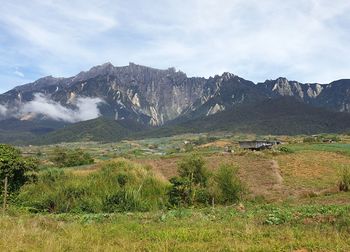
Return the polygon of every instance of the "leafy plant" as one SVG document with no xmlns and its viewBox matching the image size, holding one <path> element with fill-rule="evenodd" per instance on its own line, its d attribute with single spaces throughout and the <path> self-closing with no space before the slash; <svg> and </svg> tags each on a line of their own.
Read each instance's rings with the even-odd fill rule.
<svg viewBox="0 0 350 252">
<path fill-rule="evenodd" d="M 278 209 L 273 209 L 271 213 L 270 212 L 264 222 L 265 224 L 272 225 L 278 225 L 283 224 L 287 222 L 291 221 L 292 217 L 291 213 L 287 211 L 285 211 Z"/>
</svg>

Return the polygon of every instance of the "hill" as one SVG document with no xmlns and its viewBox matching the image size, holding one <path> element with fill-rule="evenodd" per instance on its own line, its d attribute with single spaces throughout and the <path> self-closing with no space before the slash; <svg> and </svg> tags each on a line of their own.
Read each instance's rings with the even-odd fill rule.
<svg viewBox="0 0 350 252">
<path fill-rule="evenodd" d="M 129 136 L 136 131 L 143 129 L 145 127 L 140 125 L 133 122 L 123 121 L 117 121 L 110 119 L 101 117 L 101 118 L 90 120 L 69 125 L 53 132 L 48 133 L 33 140 L 33 143 L 38 144 L 51 144 L 63 142 L 93 141 L 106 142 L 118 141 Z"/>
</svg>

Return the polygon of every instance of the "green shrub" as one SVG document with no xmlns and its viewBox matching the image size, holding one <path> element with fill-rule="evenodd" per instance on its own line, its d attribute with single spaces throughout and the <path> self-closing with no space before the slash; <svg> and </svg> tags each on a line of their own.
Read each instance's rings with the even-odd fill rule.
<svg viewBox="0 0 350 252">
<path fill-rule="evenodd" d="M 205 163 L 202 157 L 196 154 L 192 155 L 184 158 L 179 164 L 178 169 L 179 177 L 175 177 L 170 180 L 172 186 L 168 194 L 169 198 L 169 202 L 171 206 L 188 206 L 192 205 L 196 203 L 206 203 L 207 199 L 203 199 L 204 195 L 203 193 L 207 185 L 209 177 L 209 173 L 205 167 Z"/>
<path fill-rule="evenodd" d="M 180 176 L 180 177 L 187 178 L 191 183 L 196 184 L 203 186 L 206 186 L 208 180 L 209 174 L 205 166 L 205 163 L 202 157 L 196 154 L 192 154 L 192 155 L 187 157 L 184 159 L 179 163 L 178 172 Z"/>
<path fill-rule="evenodd" d="M 215 175 L 215 180 L 219 193 L 217 196 L 216 201 L 222 203 L 226 204 L 229 203 L 234 203 L 238 202 L 241 198 L 242 194 L 244 190 L 243 186 L 238 176 L 238 168 L 235 166 L 231 164 L 222 164 L 219 168 L 219 169 Z"/>
<path fill-rule="evenodd" d="M 187 206 L 192 204 L 192 198 L 191 183 L 189 179 L 187 178 L 178 177 L 174 177 L 170 179 L 172 186 L 168 193 L 169 201 L 170 205 L 173 206 Z"/>
<path fill-rule="evenodd" d="M 295 152 L 291 149 L 287 147 L 283 146 L 279 148 L 279 151 L 284 153 L 289 154 L 293 153 Z"/>
<path fill-rule="evenodd" d="M 206 205 L 210 205 L 212 200 L 212 196 L 209 191 L 208 188 L 198 188 L 196 191 L 195 198 L 195 202 L 201 204 Z"/>
</svg>

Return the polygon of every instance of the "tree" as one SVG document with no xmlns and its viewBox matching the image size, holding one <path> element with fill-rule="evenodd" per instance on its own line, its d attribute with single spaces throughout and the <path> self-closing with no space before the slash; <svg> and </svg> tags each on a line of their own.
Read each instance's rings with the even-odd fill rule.
<svg viewBox="0 0 350 252">
<path fill-rule="evenodd" d="M 28 181 L 35 178 L 35 173 L 34 173 L 37 168 L 37 162 L 33 159 L 28 158 L 24 158 L 21 156 L 21 152 L 17 149 L 9 145 L 4 144 L 0 144 L 0 180 L 3 181 L 7 178 L 8 184 L 8 189 L 9 193 L 18 191 L 20 188 L 22 186 Z M 3 191 L 4 187 L 4 184 L 0 182 L 0 187 Z"/>
</svg>

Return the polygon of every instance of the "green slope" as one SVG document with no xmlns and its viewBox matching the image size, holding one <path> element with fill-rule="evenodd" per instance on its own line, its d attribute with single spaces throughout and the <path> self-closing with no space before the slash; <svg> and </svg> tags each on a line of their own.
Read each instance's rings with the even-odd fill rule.
<svg viewBox="0 0 350 252">
<path fill-rule="evenodd" d="M 101 118 L 91 120 L 77 123 L 67 126 L 63 128 L 47 134 L 38 138 L 33 142 L 36 144 L 50 144 L 62 142 L 90 141 L 97 141 L 108 142 L 117 141 L 122 139 L 132 134 L 133 132 L 142 128 L 143 127 L 137 124 L 137 123 L 125 121 L 117 121 L 101 117 Z"/>
<path fill-rule="evenodd" d="M 288 97 L 286 98 L 273 99 L 258 103 L 245 106 L 237 106 L 236 108 L 213 115 L 208 117 L 204 117 L 179 121 L 174 122 L 160 128 L 138 133 L 138 137 L 147 137 L 166 136 L 183 133 L 218 131 L 230 131 L 240 133 L 271 134 L 282 135 L 280 134 L 292 135 L 303 134 L 332 133 L 345 132 L 350 131 L 350 114 L 328 111 L 324 109 L 312 107 Z"/>
</svg>

